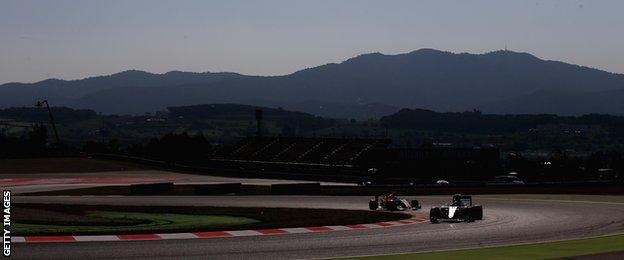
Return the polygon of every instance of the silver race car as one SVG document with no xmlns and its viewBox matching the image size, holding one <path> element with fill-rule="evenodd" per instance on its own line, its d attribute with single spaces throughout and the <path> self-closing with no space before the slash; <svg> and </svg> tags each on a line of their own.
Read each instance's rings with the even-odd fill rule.
<svg viewBox="0 0 624 260">
<path fill-rule="evenodd" d="M 483 209 L 481 205 L 472 205 L 472 196 L 463 196 L 460 194 L 454 194 L 452 200 L 451 204 L 438 207 L 431 208 L 430 213 L 430 223 L 439 223 L 439 221 L 461 221 L 470 222 L 483 219 Z"/>
</svg>

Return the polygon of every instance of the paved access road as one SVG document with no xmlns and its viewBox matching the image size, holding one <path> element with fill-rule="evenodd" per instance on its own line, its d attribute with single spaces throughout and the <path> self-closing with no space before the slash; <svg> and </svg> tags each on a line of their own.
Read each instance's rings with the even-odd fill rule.
<svg viewBox="0 0 624 260">
<path fill-rule="evenodd" d="M 543 241 L 583 237 L 624 232 L 624 207 L 620 204 L 484 199 L 476 201 L 484 206 L 485 220 L 472 223 L 453 223 L 431 224 L 427 223 L 376 229 L 249 237 L 236 237 L 178 240 L 101 242 L 14 244 L 13 257 L 25 259 L 58 258 L 94 259 L 99 258 L 142 258 L 157 259 L 180 258 L 249 259 L 272 259 L 317 258 L 399 253 Z M 254 206 L 367 209 L 368 197 L 283 196 L 230 196 L 186 197 L 24 197 L 15 196 L 14 202 L 48 202 L 78 204 L 167 205 Z M 423 209 L 446 202 L 450 197 L 417 197 L 423 205 Z"/>
</svg>

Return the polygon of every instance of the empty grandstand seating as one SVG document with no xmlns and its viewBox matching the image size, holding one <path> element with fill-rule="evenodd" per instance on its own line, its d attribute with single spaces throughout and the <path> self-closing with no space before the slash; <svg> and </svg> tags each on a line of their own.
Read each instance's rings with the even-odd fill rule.
<svg viewBox="0 0 624 260">
<path fill-rule="evenodd" d="M 240 142 L 226 153 L 220 155 L 218 159 L 253 161 L 282 162 L 291 163 L 325 164 L 332 165 L 354 165 L 369 152 L 386 147 L 391 141 L 384 139 L 364 139 L 342 138 L 313 138 L 291 137 L 249 137 Z"/>
</svg>

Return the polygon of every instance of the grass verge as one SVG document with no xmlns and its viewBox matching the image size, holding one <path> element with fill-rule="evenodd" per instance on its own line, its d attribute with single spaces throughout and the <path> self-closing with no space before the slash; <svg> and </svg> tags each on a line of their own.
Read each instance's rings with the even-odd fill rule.
<svg viewBox="0 0 624 260">
<path fill-rule="evenodd" d="M 348 259 L 386 259 L 390 260 L 411 259 L 442 259 L 451 260 L 455 259 L 459 260 L 470 259 L 546 259 L 560 258 L 583 255 L 597 254 L 624 250 L 624 235 L 615 235 L 613 236 L 608 236 L 584 239 L 562 241 L 523 245 L 494 247 L 474 249 L 445 251 L 377 256 L 350 258 Z"/>
<path fill-rule="evenodd" d="M 59 235 L 126 234 L 134 233 L 187 232 L 233 230 L 262 229 L 337 225 L 358 224 L 400 220 L 410 218 L 410 214 L 376 211 L 327 209 L 239 207 L 145 206 L 78 205 L 58 204 L 15 204 L 12 208 L 13 235 Z M 93 226 L 106 227 L 94 229 L 88 228 Z M 219 216 L 229 216 L 224 219 L 216 218 Z M 73 226 L 64 229 L 58 226 Z M 249 219 L 257 221 L 244 221 Z"/>
<path fill-rule="evenodd" d="M 506 194 L 504 195 L 478 195 L 474 198 L 493 199 L 508 199 L 531 200 L 548 200 L 557 201 L 584 202 L 593 202 L 616 203 L 624 203 L 624 195 L 587 195 L 565 194 Z"/>
</svg>

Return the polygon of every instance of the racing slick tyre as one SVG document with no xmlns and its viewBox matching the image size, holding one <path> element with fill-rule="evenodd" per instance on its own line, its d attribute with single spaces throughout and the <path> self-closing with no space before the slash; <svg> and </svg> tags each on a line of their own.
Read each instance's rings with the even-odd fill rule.
<svg viewBox="0 0 624 260">
<path fill-rule="evenodd" d="M 483 210 L 482 206 L 474 206 L 473 209 L 473 214 L 472 218 L 475 220 L 482 220 L 483 218 Z"/>
<path fill-rule="evenodd" d="M 401 211 L 405 210 L 408 206 L 406 205 L 401 201 L 395 201 L 393 202 L 395 210 L 400 211 Z"/>
<path fill-rule="evenodd" d="M 439 222 L 439 216 L 440 212 L 439 208 L 432 208 L 430 211 L 430 222 L 434 224 L 440 223 Z"/>
<path fill-rule="evenodd" d="M 379 206 L 377 201 L 376 200 L 373 200 L 369 201 L 369 209 L 372 210 L 377 210 Z"/>
<path fill-rule="evenodd" d="M 416 210 L 421 208 L 421 207 L 418 200 L 412 200 L 411 202 L 411 206 L 413 210 Z"/>
</svg>

